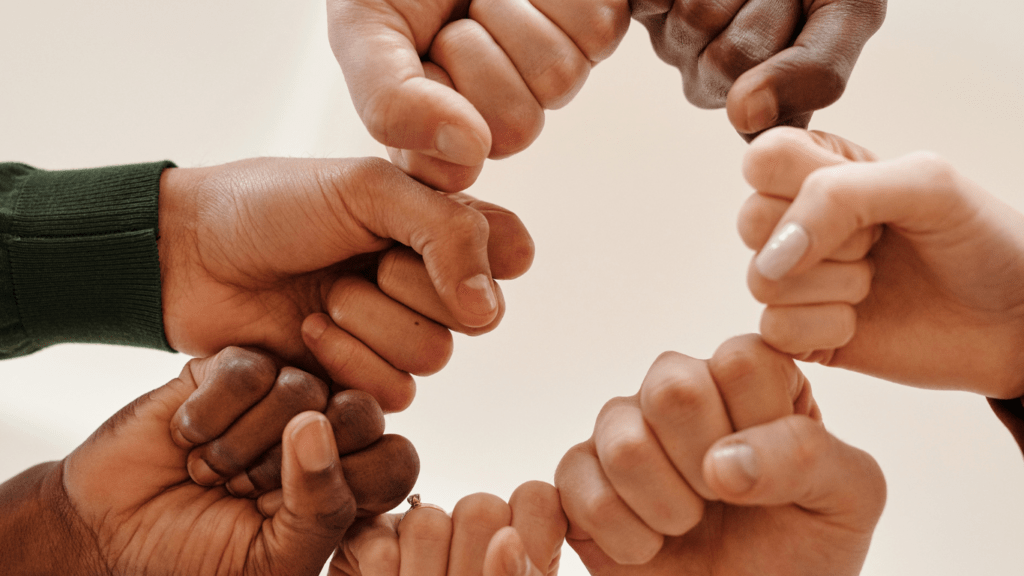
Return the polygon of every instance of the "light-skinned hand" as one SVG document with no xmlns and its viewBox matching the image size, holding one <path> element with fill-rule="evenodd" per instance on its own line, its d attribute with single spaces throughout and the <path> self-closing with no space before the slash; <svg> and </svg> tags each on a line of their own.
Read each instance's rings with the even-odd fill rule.
<svg viewBox="0 0 1024 576">
<path fill-rule="evenodd" d="M 775 125 L 807 126 L 813 112 L 832 104 L 842 95 L 863 46 L 882 24 L 886 9 L 885 0 L 654 0 L 635 0 L 632 4 L 634 17 L 648 29 L 655 49 L 660 58 L 681 70 L 685 95 L 690 102 L 702 108 L 726 108 L 733 127 L 747 138 Z"/>
<path fill-rule="evenodd" d="M 330 43 L 342 68 L 356 109 L 372 136 L 387 146 L 393 162 L 415 178 L 445 192 L 465 189 L 475 181 L 486 158 L 506 157 L 526 148 L 539 134 L 544 124 L 544 110 L 560 108 L 569 102 L 581 88 L 593 66 L 613 53 L 629 26 L 628 0 L 533 0 L 518 2 L 495 0 L 329 0 L 328 5 Z"/>
<path fill-rule="evenodd" d="M 450 516 L 440 508 L 429 504 L 417 506 L 404 514 L 389 514 L 359 521 L 352 526 L 331 562 L 330 576 L 555 576 L 558 570 L 562 545 L 566 529 L 566 520 L 561 508 L 557 491 L 551 485 L 541 482 L 527 482 L 516 489 L 507 503 L 497 496 L 481 493 L 464 497 L 456 505 Z"/>
<path fill-rule="evenodd" d="M 760 328 L 767 343 L 799 358 L 854 370 L 901 383 L 931 388 L 968 390 L 995 398 L 1017 398 L 1024 393 L 1024 216 L 979 187 L 933 153 L 918 152 L 894 160 L 875 162 L 871 153 L 834 135 L 782 128 L 764 134 L 753 143 L 744 161 L 744 176 L 756 190 L 740 212 L 739 229 L 746 245 L 757 251 L 747 281 L 754 296 L 766 305 Z"/>
<path fill-rule="evenodd" d="M 824 429 L 808 383 L 790 358 L 766 346 L 755 334 L 727 340 L 707 362 L 670 352 L 659 357 L 646 376 L 638 395 L 610 400 L 599 415 L 592 438 L 567 452 L 556 471 L 556 482 L 569 523 L 567 539 L 592 574 L 641 576 L 670 575 L 858 575 L 885 501 L 885 481 L 871 456 L 836 439 Z"/>
<path fill-rule="evenodd" d="M 194 356 L 208 356 L 229 345 L 257 347 L 280 356 L 284 361 L 342 386 L 370 392 L 386 411 L 401 410 L 411 402 L 416 387 L 410 374 L 428 375 L 444 367 L 453 350 L 449 328 L 476 334 L 495 328 L 505 307 L 495 279 L 517 277 L 530 267 L 534 244 L 520 221 L 512 212 L 464 195 L 444 196 L 416 182 L 382 159 L 354 160 L 258 159 L 205 168 L 169 169 L 162 175 L 159 210 L 160 250 L 165 332 L 171 347 Z"/>
</svg>

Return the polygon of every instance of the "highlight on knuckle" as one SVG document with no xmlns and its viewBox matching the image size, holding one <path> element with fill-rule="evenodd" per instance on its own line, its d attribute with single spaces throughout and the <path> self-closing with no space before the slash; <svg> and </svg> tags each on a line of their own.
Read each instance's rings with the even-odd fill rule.
<svg viewBox="0 0 1024 576">
<path fill-rule="evenodd" d="M 650 461 L 649 447 L 643 437 L 638 435 L 619 432 L 605 441 L 601 456 L 602 466 L 610 477 L 620 478 L 632 474 L 639 467 L 643 466 Z"/>
<path fill-rule="evenodd" d="M 539 87 L 537 98 L 542 107 L 546 109 L 557 109 L 567 104 L 580 88 L 589 74 L 591 64 L 573 47 L 550 61 L 537 76 L 537 80 L 534 84 Z"/>
<path fill-rule="evenodd" d="M 673 422 L 691 419 L 706 410 L 707 406 L 706 400 L 700 392 L 697 384 L 689 379 L 676 375 L 665 375 L 649 383 L 645 390 L 644 415 L 651 421 Z"/>
<path fill-rule="evenodd" d="M 586 23 L 587 37 L 576 40 L 580 48 L 588 59 L 593 62 L 598 62 L 610 56 L 625 35 L 630 22 L 630 14 L 629 3 L 624 0 L 610 0 L 604 5 L 590 11 L 586 16 Z"/>
<path fill-rule="evenodd" d="M 230 347 L 223 350 L 219 359 L 218 367 L 238 380 L 235 390 L 246 392 L 265 392 L 268 383 L 272 383 L 277 374 L 276 364 L 267 356 L 254 351 L 236 347 Z"/>
<path fill-rule="evenodd" d="M 318 378 L 295 368 L 285 367 L 275 383 L 275 388 L 282 398 L 286 405 L 295 410 L 301 411 L 306 410 L 322 410 L 326 407 L 328 399 L 328 386 Z"/>
<path fill-rule="evenodd" d="M 492 133 L 492 143 L 491 158 L 497 159 L 509 156 L 525 149 L 537 138 L 543 127 L 545 119 L 543 107 L 531 97 L 526 100 L 521 100 L 510 105 L 501 110 L 488 120 Z"/>
</svg>

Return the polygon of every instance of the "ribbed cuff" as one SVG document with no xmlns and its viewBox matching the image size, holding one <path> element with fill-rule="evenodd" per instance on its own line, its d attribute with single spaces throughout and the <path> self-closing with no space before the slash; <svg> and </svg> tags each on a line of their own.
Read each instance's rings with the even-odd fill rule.
<svg viewBox="0 0 1024 576">
<path fill-rule="evenodd" d="M 18 313 L 30 341 L 38 348 L 61 342 L 82 342 L 130 345 L 171 350 L 165 338 L 162 317 L 160 267 L 157 243 L 159 182 L 162 171 L 175 165 L 166 162 L 85 170 L 34 172 L 23 181 L 12 217 L 7 247 Z"/>
</svg>

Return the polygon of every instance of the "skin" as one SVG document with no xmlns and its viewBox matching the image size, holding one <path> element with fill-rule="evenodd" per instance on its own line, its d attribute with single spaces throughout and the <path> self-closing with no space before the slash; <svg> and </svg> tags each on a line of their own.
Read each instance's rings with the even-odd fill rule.
<svg viewBox="0 0 1024 576">
<path fill-rule="evenodd" d="M 883 23 L 887 0 L 637 0 L 632 3 L 634 17 L 648 29 L 654 49 L 661 59 L 681 70 L 686 98 L 700 108 L 726 108 L 733 127 L 748 140 L 761 131 L 776 125 L 807 126 L 814 111 L 832 104 L 841 96 L 863 46 Z"/>
<path fill-rule="evenodd" d="M 458 503 L 450 516 L 441 508 L 428 504 L 415 507 L 403 514 L 389 514 L 357 522 L 349 531 L 331 562 L 329 574 L 335 576 L 554 576 L 559 568 L 560 552 L 567 525 L 555 487 L 542 482 L 527 482 L 515 490 L 508 503 L 494 495 L 479 493 L 464 497 Z"/>
<path fill-rule="evenodd" d="M 840 98 L 861 49 L 883 22 L 887 0 L 633 0 L 531 0 L 527 1 L 469 0 L 329 0 L 329 37 L 360 117 L 373 136 L 388 147 L 391 160 L 414 178 L 443 191 L 463 190 L 475 181 L 486 158 L 501 158 L 523 150 L 537 138 L 543 126 L 544 110 L 562 108 L 580 90 L 592 67 L 612 54 L 627 30 L 630 14 L 649 29 L 653 46 L 662 59 L 681 70 L 686 98 L 701 108 L 727 107 L 730 123 L 747 139 L 776 124 L 806 126 L 812 113 Z"/>
<path fill-rule="evenodd" d="M 889 161 L 875 162 L 872 153 L 833 135 L 781 128 L 765 134 L 753 144 L 744 161 L 744 175 L 757 192 L 746 202 L 739 219 L 740 233 L 748 247 L 760 251 L 774 233 L 789 223 L 799 223 L 808 233 L 809 246 L 793 267 L 778 280 L 765 278 L 754 260 L 747 279 L 753 295 L 766 305 L 760 327 L 766 343 L 801 358 L 866 373 L 900 383 L 931 388 L 968 390 L 995 398 L 1016 398 L 1024 395 L 1024 253 L 1024 216 L 980 188 L 934 154 L 917 153 Z"/>
<path fill-rule="evenodd" d="M 569 102 L 583 85 L 592 67 L 612 53 L 628 29 L 629 11 L 627 0 L 534 0 L 527 2 L 448 0 L 332 0 L 328 2 L 329 39 L 346 78 L 356 109 L 372 135 L 387 146 L 393 162 L 418 180 L 444 191 L 464 190 L 475 181 L 486 158 L 501 158 L 525 149 L 541 132 L 545 110 L 560 108 Z"/>
<path fill-rule="evenodd" d="M 479 335 L 499 324 L 505 306 L 494 278 L 513 278 L 527 271 L 533 259 L 533 243 L 520 220 L 511 212 L 465 195 L 443 196 L 419 184 L 383 160 L 256 159 L 207 168 L 165 170 L 161 180 L 159 245 L 166 337 L 173 348 L 195 356 L 208 356 L 229 345 L 258 347 L 341 388 L 365 390 L 375 397 L 386 412 L 404 409 L 411 402 L 416 387 L 410 374 L 430 375 L 443 367 L 452 353 L 451 329 Z"/>
<path fill-rule="evenodd" d="M 40 465 L 0 486 L 1 519 L 0 558 L 4 558 L 4 570 L 20 574 L 243 574 L 316 575 L 361 509 L 374 514 L 395 505 L 395 495 L 382 495 L 380 486 L 394 482 L 383 473 L 403 475 L 402 470 L 414 470 L 397 502 L 411 487 L 418 464 L 412 446 L 403 441 L 401 449 L 376 450 L 379 441 L 366 449 L 340 458 L 331 423 L 320 411 L 303 411 L 292 418 L 268 424 L 282 438 L 282 486 L 274 506 L 231 495 L 223 486 L 205 487 L 189 481 L 189 448 L 177 443 L 200 430 L 209 433 L 220 428 L 222 423 L 183 419 L 182 413 L 203 414 L 210 420 L 214 412 L 199 410 L 214 398 L 229 399 L 226 406 L 235 412 L 246 403 L 232 402 L 231 385 L 241 381 L 266 379 L 264 357 L 227 350 L 218 356 L 189 362 L 178 378 L 142 397 L 116 414 L 62 462 Z M 261 414 L 261 400 L 254 401 L 247 414 Z M 306 380 L 307 386 L 324 388 L 323 383 Z M 271 362 L 271 380 L 279 380 Z M 376 461 L 376 467 L 355 464 Z"/>
<path fill-rule="evenodd" d="M 885 501 L 885 481 L 872 457 L 826 433 L 806 380 L 789 357 L 774 351 L 753 334 L 725 342 L 707 362 L 675 353 L 665 353 L 654 363 L 637 395 L 609 400 L 598 418 L 592 438 L 570 450 L 561 461 L 555 479 L 569 523 L 567 540 L 593 575 L 729 575 L 858 574 Z"/>
</svg>

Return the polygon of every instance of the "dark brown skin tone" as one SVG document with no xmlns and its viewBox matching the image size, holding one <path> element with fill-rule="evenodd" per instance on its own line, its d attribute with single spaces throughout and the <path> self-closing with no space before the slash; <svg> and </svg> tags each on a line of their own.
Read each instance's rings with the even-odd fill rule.
<svg viewBox="0 0 1024 576">
<path fill-rule="evenodd" d="M 631 4 L 633 17 L 648 29 L 655 50 L 661 59 L 681 70 L 687 100 L 702 108 L 727 107 L 730 122 L 739 133 L 748 139 L 773 126 L 782 125 L 806 127 L 813 112 L 834 103 L 842 94 L 863 46 L 883 23 L 887 0 L 634 0 Z"/>
<path fill-rule="evenodd" d="M 205 434 L 212 443 L 229 438 L 233 429 L 211 406 L 219 400 L 238 416 L 235 423 L 256 430 L 258 423 L 247 415 L 268 416 L 264 403 L 283 404 L 272 392 L 290 387 L 314 389 L 306 398 L 315 398 L 327 387 L 316 379 L 250 350 L 228 349 L 214 357 L 189 362 L 179 378 L 133 402 L 109 420 L 65 460 L 39 465 L 0 486 L 0 572 L 23 574 L 232 574 L 317 575 L 357 514 L 372 515 L 391 508 L 409 492 L 418 472 L 418 459 L 409 441 L 397 436 L 383 436 L 365 448 L 339 458 L 335 435 L 366 438 L 379 435 L 380 407 L 368 410 L 360 392 L 334 410 L 339 426 L 369 424 L 370 430 L 336 430 L 320 411 L 304 411 L 284 423 L 276 416 L 262 424 L 282 439 L 280 477 L 284 489 L 271 492 L 272 505 L 233 496 L 222 486 L 205 487 L 191 482 L 187 466 L 190 448 L 175 443 Z M 223 442 L 221 450 L 202 452 L 217 466 L 228 463 L 238 466 L 252 451 L 242 443 Z M 263 398 L 242 395 L 226 388 L 255 381 L 248 389 L 268 389 Z M 293 411 L 304 404 L 297 402 L 288 404 Z"/>
</svg>

